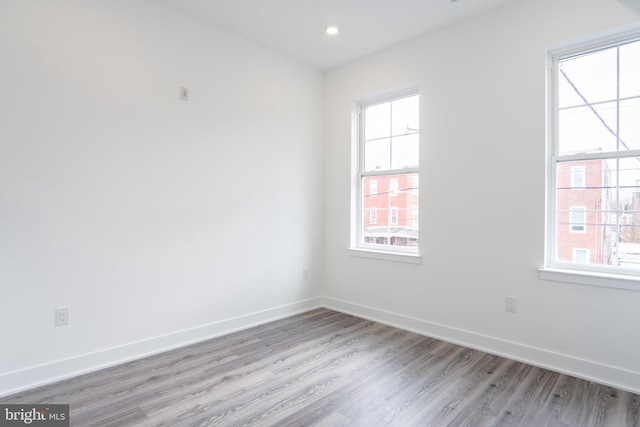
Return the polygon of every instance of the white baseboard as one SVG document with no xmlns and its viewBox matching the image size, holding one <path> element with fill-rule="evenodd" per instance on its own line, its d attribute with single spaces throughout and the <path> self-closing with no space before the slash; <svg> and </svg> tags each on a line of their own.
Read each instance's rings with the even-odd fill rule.
<svg viewBox="0 0 640 427">
<path fill-rule="evenodd" d="M 551 351 L 476 333 L 399 314 L 338 299 L 325 297 L 322 305 L 327 308 L 438 339 L 518 361 L 557 372 L 635 393 L 640 395 L 640 372 L 615 367 Z"/>
<path fill-rule="evenodd" d="M 314 309 L 324 307 L 420 334 L 518 361 L 635 393 L 640 394 L 640 373 L 566 355 L 460 329 L 338 299 L 318 297 L 208 324 L 202 326 L 71 358 L 0 375 L 0 397 L 58 381 L 206 340 Z"/>
<path fill-rule="evenodd" d="M 207 324 L 198 327 L 123 345 L 50 363 L 0 375 L 0 397 L 5 396 L 25 390 L 112 366 L 210 339 L 321 307 L 322 298 L 317 297 L 309 299 Z"/>
</svg>

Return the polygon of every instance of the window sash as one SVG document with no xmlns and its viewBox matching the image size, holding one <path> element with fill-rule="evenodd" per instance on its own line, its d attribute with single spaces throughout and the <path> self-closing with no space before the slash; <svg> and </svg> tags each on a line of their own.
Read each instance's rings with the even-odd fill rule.
<svg viewBox="0 0 640 427">
<path fill-rule="evenodd" d="M 627 250 L 623 243 L 615 242 L 610 260 L 594 261 L 597 254 L 583 246 L 573 247 L 572 261 L 561 261 L 557 252 L 559 222 L 557 201 L 559 188 L 557 184 L 559 165 L 565 162 L 595 160 L 614 162 L 618 165 L 622 161 L 634 157 L 640 159 L 640 149 L 628 149 L 616 143 L 616 151 L 572 153 L 559 155 L 560 144 L 559 133 L 560 115 L 558 86 L 560 77 L 559 62 L 640 41 L 640 27 L 636 27 L 623 31 L 616 35 L 609 35 L 598 41 L 592 41 L 570 47 L 562 47 L 550 52 L 549 83 L 549 102 L 547 159 L 547 215 L 545 257 L 545 268 L 557 268 L 595 274 L 600 273 L 640 277 L 640 269 L 627 267 L 632 264 L 640 262 L 634 259 L 640 257 L 635 251 L 635 247 Z M 616 207 L 600 212 L 611 214 L 615 219 L 613 226 L 620 234 L 621 218 L 625 211 L 620 205 L 622 199 L 618 196 L 622 185 L 616 175 L 611 190 L 617 192 Z M 586 250 L 587 259 L 591 263 L 581 264 L 576 262 L 576 250 Z M 614 101 L 616 115 L 620 114 L 620 106 L 624 100 L 619 93 Z M 628 265 L 621 261 L 625 250 L 627 251 Z M 590 211 L 587 207 L 586 214 L 586 229 L 589 222 Z M 585 187 L 589 189 L 588 176 L 584 175 Z M 620 140 L 620 130 L 615 128 L 616 138 Z M 592 107 L 603 102 L 588 102 Z M 579 190 L 583 186 L 577 185 L 574 189 Z M 569 106 L 561 109 L 566 110 L 574 107 Z M 608 184 L 602 183 L 603 189 Z M 570 219 L 572 212 L 567 212 Z M 616 173 L 621 174 L 617 168 Z M 572 175 L 571 180 L 574 185 Z"/>
<path fill-rule="evenodd" d="M 414 167 L 392 168 L 390 164 L 388 169 L 374 170 L 366 170 L 365 163 L 366 152 L 365 129 L 365 109 L 381 104 L 389 103 L 419 94 L 416 87 L 411 89 L 362 103 L 358 107 L 358 149 L 357 154 L 358 162 L 356 191 L 357 199 L 354 213 L 355 217 L 356 232 L 353 236 L 353 242 L 352 247 L 367 250 L 382 252 L 404 253 L 414 255 L 418 253 L 418 246 L 407 246 L 391 245 L 387 238 L 387 243 L 375 243 L 367 242 L 366 239 L 374 239 L 365 233 L 365 214 L 364 196 L 365 192 L 364 179 L 369 177 L 378 179 L 377 190 L 379 196 L 385 191 L 381 189 L 380 182 L 386 177 L 408 175 L 419 176 L 419 164 Z M 378 208 L 376 220 L 377 224 L 381 226 L 385 221 L 380 215 L 386 216 L 386 227 L 396 226 L 391 223 L 391 206 L 387 206 L 386 210 Z M 418 228 L 412 220 L 412 207 L 403 213 L 411 227 Z M 419 197 L 418 193 L 413 189 L 413 184 L 420 182 L 414 179 L 408 192 L 414 199 Z M 410 133 L 419 135 L 419 130 L 411 128 Z"/>
</svg>

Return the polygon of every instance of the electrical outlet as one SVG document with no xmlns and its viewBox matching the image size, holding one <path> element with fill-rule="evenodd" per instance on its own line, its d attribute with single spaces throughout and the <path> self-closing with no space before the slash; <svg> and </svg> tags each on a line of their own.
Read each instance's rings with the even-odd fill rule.
<svg viewBox="0 0 640 427">
<path fill-rule="evenodd" d="M 58 326 L 69 325 L 70 321 L 70 310 L 68 307 L 64 308 L 55 309 L 55 326 Z"/>
<path fill-rule="evenodd" d="M 302 272 L 303 279 L 306 280 L 310 278 L 310 270 L 305 268 Z"/>
<path fill-rule="evenodd" d="M 180 87 L 180 99 L 184 101 L 188 101 L 189 97 L 189 93 L 188 88 L 184 87 Z"/>
<path fill-rule="evenodd" d="M 514 297 L 506 297 L 505 300 L 505 309 L 507 312 L 516 313 L 517 311 L 517 299 Z"/>
</svg>

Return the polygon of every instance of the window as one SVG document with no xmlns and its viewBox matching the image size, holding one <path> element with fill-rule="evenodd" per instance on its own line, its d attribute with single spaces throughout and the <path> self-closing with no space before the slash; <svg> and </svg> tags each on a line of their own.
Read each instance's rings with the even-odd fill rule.
<svg viewBox="0 0 640 427">
<path fill-rule="evenodd" d="M 373 179 L 371 180 L 370 181 L 370 195 L 372 196 L 376 196 L 377 194 L 377 180 Z"/>
<path fill-rule="evenodd" d="M 579 166 L 571 166 L 571 187 L 575 189 L 578 188 L 585 188 L 585 168 L 584 164 Z"/>
<path fill-rule="evenodd" d="M 398 186 L 398 178 L 390 178 L 389 183 L 390 181 L 389 189 L 390 195 L 393 196 L 398 196 L 399 187 Z"/>
<path fill-rule="evenodd" d="M 397 225 L 398 223 L 398 208 L 396 207 L 391 207 L 390 210 L 390 224 L 393 225 Z"/>
<path fill-rule="evenodd" d="M 586 207 L 570 207 L 570 232 L 575 233 L 584 233 L 586 230 Z"/>
<path fill-rule="evenodd" d="M 370 224 L 377 224 L 377 208 L 374 207 L 370 209 Z"/>
<path fill-rule="evenodd" d="M 358 105 L 358 135 L 357 148 L 354 152 L 357 157 L 357 170 L 355 171 L 357 186 L 354 190 L 352 248 L 388 253 L 417 254 L 418 248 L 418 218 L 419 195 L 418 191 L 419 173 L 419 96 L 416 88 L 384 97 L 366 101 Z M 372 220 L 372 208 L 377 210 L 375 224 Z"/>
<path fill-rule="evenodd" d="M 550 85 L 548 171 L 548 201 L 546 266 L 571 271 L 623 274 L 640 278 L 640 232 L 640 95 L 640 29 L 636 28 L 607 38 L 551 52 Z"/>
<path fill-rule="evenodd" d="M 578 263 L 588 263 L 589 261 L 589 249 L 579 248 L 574 248 L 573 251 L 573 262 Z"/>
</svg>

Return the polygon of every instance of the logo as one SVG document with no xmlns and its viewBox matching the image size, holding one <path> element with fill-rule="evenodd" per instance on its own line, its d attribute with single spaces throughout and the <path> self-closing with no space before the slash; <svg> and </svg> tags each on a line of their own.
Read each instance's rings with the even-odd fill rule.
<svg viewBox="0 0 640 427">
<path fill-rule="evenodd" d="M 69 427 L 69 404 L 53 404 L 49 405 L 35 404 L 0 404 L 0 427 L 25 426 L 52 427 Z"/>
</svg>

